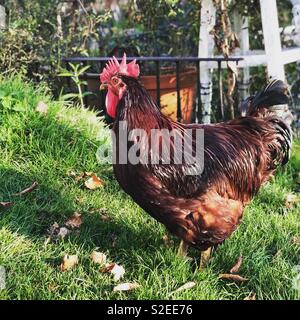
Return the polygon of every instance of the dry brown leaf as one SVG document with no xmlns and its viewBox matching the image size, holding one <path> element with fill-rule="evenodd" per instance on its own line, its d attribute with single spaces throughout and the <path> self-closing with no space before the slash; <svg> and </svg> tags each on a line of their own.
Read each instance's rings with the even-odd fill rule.
<svg viewBox="0 0 300 320">
<path fill-rule="evenodd" d="M 25 189 L 18 193 L 14 194 L 14 196 L 21 196 L 31 192 L 38 186 L 38 182 L 35 181 L 31 186 Z"/>
<path fill-rule="evenodd" d="M 105 265 L 105 267 L 100 269 L 100 272 L 103 273 L 107 273 L 111 271 L 115 265 L 115 263 L 109 263 Z"/>
<path fill-rule="evenodd" d="M 69 270 L 73 268 L 77 265 L 79 260 L 77 255 L 65 255 L 63 259 L 63 261 L 60 266 L 61 271 L 64 271 Z"/>
<path fill-rule="evenodd" d="M 105 254 L 101 252 L 93 251 L 91 255 L 91 258 L 94 263 L 98 264 L 102 264 L 106 263 L 106 256 Z"/>
<path fill-rule="evenodd" d="M 243 257 L 241 256 L 240 255 L 235 265 L 230 269 L 230 273 L 233 274 L 237 273 L 239 270 L 243 260 Z"/>
<path fill-rule="evenodd" d="M 195 282 L 188 282 L 178 288 L 171 293 L 176 293 L 186 290 L 193 288 L 196 284 Z"/>
<path fill-rule="evenodd" d="M 93 174 L 89 179 L 85 181 L 85 185 L 88 189 L 93 190 L 97 189 L 103 186 L 104 185 L 104 181 L 98 177 L 97 176 L 96 174 Z"/>
<path fill-rule="evenodd" d="M 118 281 L 123 277 L 125 273 L 125 269 L 121 266 L 115 263 L 109 263 L 111 264 L 106 264 L 106 266 L 104 268 L 100 269 L 100 272 L 105 273 L 111 273 L 113 276 L 114 281 Z"/>
<path fill-rule="evenodd" d="M 226 280 L 231 280 L 237 282 L 243 282 L 248 281 L 248 279 L 241 276 L 237 274 L 220 274 L 219 277 L 219 279 Z"/>
<path fill-rule="evenodd" d="M 8 208 L 12 206 L 13 204 L 13 202 L 0 202 L 0 208 Z"/>
<path fill-rule="evenodd" d="M 42 114 L 47 114 L 48 112 L 48 106 L 45 102 L 41 101 L 39 101 L 36 108 L 36 111 Z"/>
<path fill-rule="evenodd" d="M 256 294 L 252 292 L 250 292 L 248 296 L 243 299 L 245 300 L 256 300 Z"/>
<path fill-rule="evenodd" d="M 135 289 L 139 287 L 139 284 L 135 283 L 122 283 L 118 285 L 113 288 L 113 291 L 116 292 L 121 292 L 130 291 Z"/>
<path fill-rule="evenodd" d="M 80 213 L 76 212 L 69 218 L 70 219 L 66 222 L 66 226 L 73 229 L 75 228 L 79 228 L 83 222 L 82 219 L 82 215 Z"/>
<path fill-rule="evenodd" d="M 293 208 L 295 204 L 299 202 L 299 199 L 297 195 L 291 193 L 287 195 L 285 202 L 285 206 L 289 209 Z"/>
</svg>

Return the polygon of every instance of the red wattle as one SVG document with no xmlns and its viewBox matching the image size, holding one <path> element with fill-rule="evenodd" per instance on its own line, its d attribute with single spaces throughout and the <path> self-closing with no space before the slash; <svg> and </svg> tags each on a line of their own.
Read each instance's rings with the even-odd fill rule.
<svg viewBox="0 0 300 320">
<path fill-rule="evenodd" d="M 119 101 L 119 97 L 112 92 L 111 90 L 108 90 L 106 98 L 106 108 L 107 112 L 110 117 L 115 118 L 116 116 L 117 105 Z"/>
</svg>

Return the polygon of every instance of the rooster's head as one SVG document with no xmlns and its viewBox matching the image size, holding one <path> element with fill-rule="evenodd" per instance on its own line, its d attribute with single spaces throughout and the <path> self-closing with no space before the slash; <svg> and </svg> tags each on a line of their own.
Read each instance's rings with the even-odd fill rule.
<svg viewBox="0 0 300 320">
<path fill-rule="evenodd" d="M 110 117 L 115 118 L 116 114 L 117 108 L 118 103 L 126 90 L 126 84 L 123 82 L 122 77 L 124 75 L 129 77 L 138 78 L 139 74 L 139 66 L 136 62 L 136 60 L 134 60 L 128 64 L 126 62 L 126 54 L 124 53 L 121 63 L 114 57 L 109 60 L 105 67 L 100 75 L 100 79 L 101 83 L 100 89 L 106 89 L 108 90 L 106 98 L 106 110 Z"/>
</svg>

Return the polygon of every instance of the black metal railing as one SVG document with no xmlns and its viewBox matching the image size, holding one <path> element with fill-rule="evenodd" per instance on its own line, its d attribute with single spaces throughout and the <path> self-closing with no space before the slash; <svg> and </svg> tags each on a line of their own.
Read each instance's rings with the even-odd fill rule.
<svg viewBox="0 0 300 320">
<path fill-rule="evenodd" d="M 219 112 L 221 120 L 224 120 L 225 114 L 224 110 L 223 87 L 223 75 L 222 63 L 227 62 L 234 62 L 238 65 L 242 58 L 234 57 L 235 58 L 214 57 L 210 58 L 188 57 L 127 57 L 128 62 L 134 59 L 141 63 L 155 63 L 156 87 L 157 104 L 160 108 L 161 104 L 160 94 L 161 90 L 160 78 L 161 74 L 161 65 L 168 63 L 175 66 L 176 80 L 177 104 L 177 120 L 181 122 L 182 116 L 180 91 L 181 89 L 180 82 L 181 64 L 188 64 L 196 67 L 197 79 L 197 92 L 194 107 L 194 120 L 198 120 L 200 122 L 203 115 L 204 115 L 201 104 L 201 96 L 205 88 L 201 86 L 200 77 L 201 63 L 209 62 L 211 63 L 215 63 L 214 69 L 217 69 L 217 90 L 219 97 Z M 62 59 L 68 69 L 69 69 L 68 62 L 76 63 L 80 63 L 83 65 L 91 65 L 96 63 L 98 72 L 86 72 L 83 76 L 84 79 L 94 79 L 99 78 L 99 75 L 102 71 L 106 63 L 111 57 L 71 57 Z M 103 92 L 99 92 L 101 106 L 104 106 L 105 96 Z M 85 98 L 85 103 L 88 104 L 88 95 Z M 84 90 L 88 90 L 87 86 L 86 84 Z M 116 58 L 120 61 L 122 58 Z M 70 82 L 67 83 L 70 87 Z"/>
</svg>

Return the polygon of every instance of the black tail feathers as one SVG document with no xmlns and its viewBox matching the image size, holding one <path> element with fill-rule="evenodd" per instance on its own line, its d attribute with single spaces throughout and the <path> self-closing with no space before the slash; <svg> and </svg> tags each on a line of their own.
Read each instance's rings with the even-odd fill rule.
<svg viewBox="0 0 300 320">
<path fill-rule="evenodd" d="M 274 149 L 272 153 L 273 163 L 276 168 L 279 164 L 283 165 L 288 162 L 289 159 L 292 141 L 292 132 L 289 124 L 284 121 L 282 117 L 282 112 L 289 101 L 289 91 L 287 86 L 282 80 L 273 80 L 261 91 L 255 95 L 248 98 L 241 103 L 240 108 L 242 114 L 254 117 L 266 117 L 266 121 L 271 122 L 277 133 L 274 143 Z"/>
<path fill-rule="evenodd" d="M 277 141 L 279 146 L 280 146 L 276 153 L 276 157 L 278 161 L 281 165 L 285 165 L 288 161 L 290 157 L 291 152 L 292 138 L 292 132 L 290 126 L 287 124 L 282 120 L 278 118 L 273 117 L 268 121 L 272 122 L 278 134 L 277 135 Z"/>
<path fill-rule="evenodd" d="M 255 95 L 248 98 L 241 103 L 240 108 L 242 114 L 246 114 L 249 116 L 263 116 L 266 111 L 272 111 L 270 107 L 278 105 L 283 105 L 288 104 L 289 100 L 289 92 L 288 87 L 283 81 L 279 80 L 274 80 L 267 84 L 263 90 L 259 92 Z"/>
</svg>

